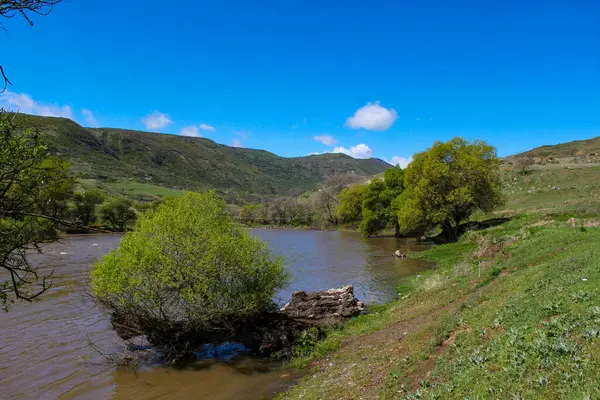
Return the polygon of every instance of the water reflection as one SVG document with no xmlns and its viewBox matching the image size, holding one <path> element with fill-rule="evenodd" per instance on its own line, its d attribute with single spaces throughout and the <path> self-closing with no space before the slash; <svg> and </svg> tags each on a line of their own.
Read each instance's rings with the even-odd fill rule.
<svg viewBox="0 0 600 400">
<path fill-rule="evenodd" d="M 354 285 L 356 297 L 368 303 L 389 301 L 397 295 L 397 284 L 400 278 L 422 270 L 427 267 L 428 263 L 418 260 L 397 258 L 393 256 L 395 250 L 400 249 L 405 252 L 423 251 L 427 246 L 418 243 L 415 239 L 386 237 L 366 239 L 356 232 L 259 229 L 252 231 L 267 242 L 281 254 L 285 255 L 287 263 L 293 273 L 294 279 L 290 287 L 278 294 L 278 300 L 287 301 L 294 290 L 321 290 L 350 284 Z"/>
</svg>

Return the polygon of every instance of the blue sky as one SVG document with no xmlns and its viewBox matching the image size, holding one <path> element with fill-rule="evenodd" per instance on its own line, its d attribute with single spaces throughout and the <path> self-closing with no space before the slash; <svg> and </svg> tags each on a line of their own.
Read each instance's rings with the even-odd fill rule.
<svg viewBox="0 0 600 400">
<path fill-rule="evenodd" d="M 13 84 L 0 99 L 0 104 L 39 114 L 71 116 L 82 124 L 201 135 L 225 144 L 265 149 L 284 156 L 299 156 L 315 152 L 340 150 L 357 156 L 404 160 L 434 142 L 458 136 L 484 139 L 496 146 L 501 157 L 539 145 L 600 136 L 600 1 L 372 1 L 252 1 L 186 2 L 65 0 L 47 17 L 34 17 L 34 28 L 18 17 L 3 21 L 8 33 L 0 32 L 1 61 Z"/>
</svg>

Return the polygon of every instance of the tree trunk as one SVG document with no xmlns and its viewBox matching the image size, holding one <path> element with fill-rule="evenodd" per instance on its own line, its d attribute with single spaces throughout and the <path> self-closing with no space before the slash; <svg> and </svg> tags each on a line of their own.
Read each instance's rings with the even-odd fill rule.
<svg viewBox="0 0 600 400">
<path fill-rule="evenodd" d="M 400 232 L 399 221 L 398 223 L 398 218 L 396 217 L 394 222 L 395 228 L 395 236 L 396 238 L 400 238 L 402 236 Z"/>
<path fill-rule="evenodd" d="M 441 224 L 443 231 L 443 233 L 447 241 L 451 242 L 455 242 L 458 238 L 458 224 L 456 227 L 449 221 L 445 221 L 445 222 Z"/>
</svg>

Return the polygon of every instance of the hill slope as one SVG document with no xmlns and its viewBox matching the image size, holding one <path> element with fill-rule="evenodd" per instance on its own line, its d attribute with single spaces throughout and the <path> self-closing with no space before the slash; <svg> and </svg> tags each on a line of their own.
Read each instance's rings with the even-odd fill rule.
<svg viewBox="0 0 600 400">
<path fill-rule="evenodd" d="M 343 154 L 328 154 L 291 158 L 284 158 L 266 151 L 225 146 L 205 138 L 196 138 L 111 128 L 85 128 L 68 119 L 20 115 L 16 118 L 20 126 L 36 130 L 47 138 L 51 151 L 69 161 L 79 178 L 96 179 L 103 181 L 130 180 L 180 189 L 187 188 L 212 188 L 237 191 L 263 195 L 296 195 L 315 188 L 328 174 L 352 172 L 362 176 L 371 176 L 383 171 L 391 166 L 380 159 L 355 159 Z"/>
<path fill-rule="evenodd" d="M 506 157 L 506 161 L 511 162 L 519 155 L 527 155 L 533 157 L 538 164 L 545 164 L 549 163 L 562 164 L 592 164 L 600 163 L 600 136 L 594 138 L 583 140 L 579 140 L 553 145 L 546 145 L 518 154 Z"/>
</svg>

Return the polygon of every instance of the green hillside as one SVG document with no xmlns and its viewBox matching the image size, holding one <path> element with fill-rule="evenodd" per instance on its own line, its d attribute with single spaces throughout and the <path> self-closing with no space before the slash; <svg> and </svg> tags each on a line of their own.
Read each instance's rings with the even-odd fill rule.
<svg viewBox="0 0 600 400">
<path fill-rule="evenodd" d="M 19 115 L 17 121 L 24 128 L 32 128 L 47 137 L 51 151 L 69 161 L 78 177 L 87 180 L 96 180 L 103 183 L 118 182 L 135 182 L 175 189 L 215 188 L 224 191 L 242 192 L 259 195 L 297 195 L 313 189 L 329 174 L 352 172 L 362 176 L 370 176 L 380 173 L 391 166 L 383 161 L 375 158 L 358 160 L 343 154 L 327 154 L 293 158 L 285 158 L 266 151 L 225 146 L 205 138 L 196 138 L 111 128 L 85 128 L 68 119 L 25 115 Z"/>
<path fill-rule="evenodd" d="M 506 157 L 506 161 L 513 162 L 516 157 L 522 154 L 533 157 L 537 164 L 595 164 L 600 163 L 600 136 L 594 138 L 583 140 L 579 140 L 553 145 L 546 145 L 518 154 L 512 156 Z"/>
</svg>

